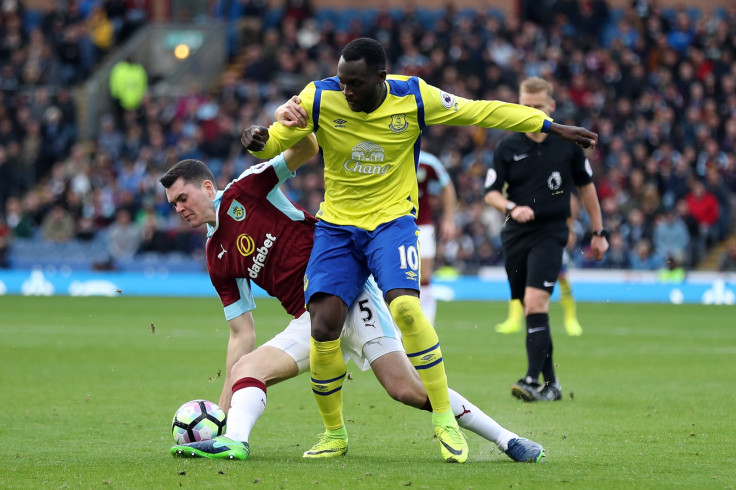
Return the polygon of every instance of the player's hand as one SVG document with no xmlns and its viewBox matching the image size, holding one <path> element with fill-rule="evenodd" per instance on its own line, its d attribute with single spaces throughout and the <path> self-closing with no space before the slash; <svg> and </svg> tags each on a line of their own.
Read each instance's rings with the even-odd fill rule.
<svg viewBox="0 0 736 490">
<path fill-rule="evenodd" d="M 458 229 L 456 225 L 454 220 L 454 216 L 448 216 L 443 219 L 440 225 L 440 236 L 441 240 L 446 242 L 451 240 L 457 237 L 458 233 Z"/>
<path fill-rule="evenodd" d="M 307 112 L 300 104 L 300 99 L 298 96 L 294 96 L 276 109 L 274 115 L 274 120 L 287 127 L 293 127 L 297 126 L 304 129 L 307 125 Z"/>
<path fill-rule="evenodd" d="M 603 257 L 609 246 L 606 236 L 592 236 L 591 241 L 591 250 L 596 261 L 597 260 L 601 260 Z"/>
<path fill-rule="evenodd" d="M 581 127 L 564 125 L 553 123 L 550 128 L 550 133 L 555 134 L 564 139 L 572 142 L 584 148 L 595 148 L 598 141 L 598 134 Z"/>
<path fill-rule="evenodd" d="M 244 130 L 241 139 L 241 143 L 247 150 L 257 152 L 261 151 L 264 149 L 269 138 L 269 134 L 268 129 L 262 126 L 251 126 Z"/>
<path fill-rule="evenodd" d="M 524 223 L 535 220 L 534 212 L 532 208 L 528 206 L 515 206 L 509 214 L 511 218 L 520 223 Z"/>
</svg>

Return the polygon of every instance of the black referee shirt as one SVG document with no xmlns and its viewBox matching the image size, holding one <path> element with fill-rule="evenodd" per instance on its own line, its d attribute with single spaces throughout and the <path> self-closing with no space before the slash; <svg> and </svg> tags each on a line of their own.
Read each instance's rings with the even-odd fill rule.
<svg viewBox="0 0 736 490">
<path fill-rule="evenodd" d="M 509 185 L 506 189 L 507 198 L 517 204 L 531 207 L 535 214 L 535 222 L 566 220 L 570 215 L 570 195 L 574 189 L 592 182 L 592 169 L 582 149 L 577 145 L 550 134 L 540 143 L 535 142 L 522 133 L 515 133 L 502 141 L 495 151 L 492 168 L 487 171 L 484 192 L 496 191 L 503 192 L 505 183 Z"/>
</svg>

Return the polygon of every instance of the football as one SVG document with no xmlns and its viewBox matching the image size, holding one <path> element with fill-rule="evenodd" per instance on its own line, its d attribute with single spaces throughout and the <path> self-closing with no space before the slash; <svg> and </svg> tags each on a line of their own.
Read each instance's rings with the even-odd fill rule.
<svg viewBox="0 0 736 490">
<path fill-rule="evenodd" d="M 174 439 L 177 444 L 183 444 L 211 439 L 225 433 L 226 423 L 226 413 L 216 404 L 206 400 L 193 400 L 183 404 L 175 413 L 172 423 L 172 431 Z"/>
</svg>

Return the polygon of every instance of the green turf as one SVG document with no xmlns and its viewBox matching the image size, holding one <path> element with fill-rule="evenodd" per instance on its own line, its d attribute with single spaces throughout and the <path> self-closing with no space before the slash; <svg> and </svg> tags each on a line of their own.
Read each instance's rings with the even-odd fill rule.
<svg viewBox="0 0 736 490">
<path fill-rule="evenodd" d="M 526 364 L 522 333 L 506 336 L 493 333 L 492 325 L 504 318 L 506 304 L 472 302 L 440 303 L 438 323 L 450 384 L 508 428 L 542 443 L 548 451 L 544 464 L 516 464 L 473 433 L 469 435 L 471 454 L 466 465 L 444 465 L 433 437 L 429 415 L 392 402 L 371 375 L 349 366 L 353 379 L 345 385 L 345 413 L 350 434 L 350 453 L 336 460 L 304 461 L 300 454 L 314 442 L 322 428 L 306 375 L 269 389 L 269 405 L 251 436 L 252 454 L 247 462 L 176 459 L 169 455 L 171 417 L 180 404 L 194 398 L 218 399 L 228 329 L 217 299 L 123 298 L 0 297 L 0 390 L 4 416 L 0 425 L 0 488 L 171 488 L 175 487 L 338 488 L 692 488 L 733 488 L 736 483 L 734 456 L 736 420 L 736 324 L 733 306 L 580 304 L 579 315 L 585 335 L 570 339 L 561 331 L 559 304 L 551 307 L 557 368 L 563 387 L 564 401 L 530 406 L 510 397 L 509 385 L 522 375 Z M 287 318 L 274 300 L 261 300 L 255 313 L 259 344 L 285 325 Z"/>
</svg>

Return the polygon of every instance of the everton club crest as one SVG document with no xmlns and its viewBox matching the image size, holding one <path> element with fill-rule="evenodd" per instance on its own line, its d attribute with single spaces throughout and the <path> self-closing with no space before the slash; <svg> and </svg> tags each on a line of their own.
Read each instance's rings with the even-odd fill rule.
<svg viewBox="0 0 736 490">
<path fill-rule="evenodd" d="M 406 114 L 395 114 L 391 116 L 391 122 L 388 127 L 395 133 L 401 133 L 405 131 L 409 125 L 406 118 Z"/>
</svg>

